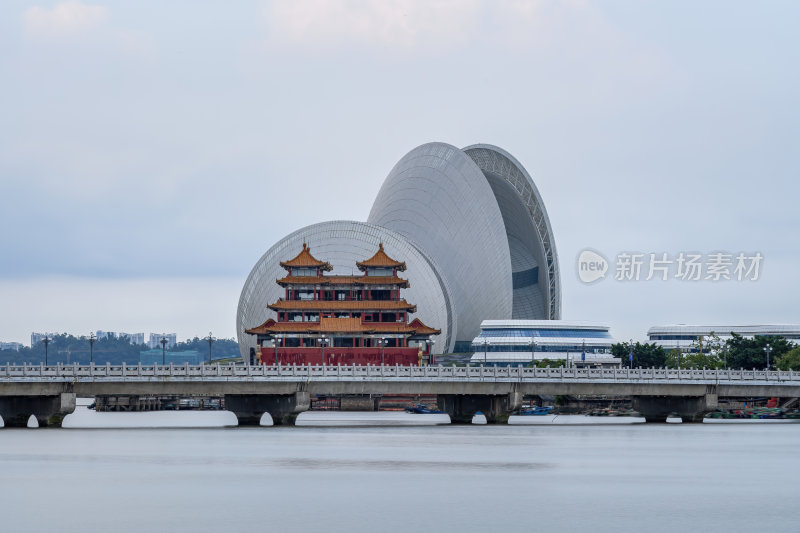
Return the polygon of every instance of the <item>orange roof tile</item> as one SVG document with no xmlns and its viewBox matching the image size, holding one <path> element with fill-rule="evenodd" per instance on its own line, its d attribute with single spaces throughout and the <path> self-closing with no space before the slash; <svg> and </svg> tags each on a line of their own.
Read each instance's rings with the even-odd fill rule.
<svg viewBox="0 0 800 533">
<path fill-rule="evenodd" d="M 246 328 L 245 333 L 250 334 L 264 334 L 269 333 L 271 328 L 276 324 L 275 320 L 270 318 L 266 321 L 260 325 L 253 328 L 247 329 Z"/>
<path fill-rule="evenodd" d="M 260 334 L 264 335 L 284 333 L 291 334 L 291 333 L 300 334 L 305 333 L 313 335 L 333 333 L 374 334 L 396 334 L 419 335 L 435 334 L 439 331 L 428 328 L 434 333 L 421 332 L 411 324 L 395 323 L 364 323 L 360 318 L 322 318 L 320 323 L 306 322 L 276 322 L 271 319 L 260 326 L 246 330 L 246 333 L 255 335 Z"/>
<path fill-rule="evenodd" d="M 400 278 L 396 276 L 357 276 L 330 275 L 326 276 L 287 276 L 275 281 L 281 286 L 290 285 L 356 285 L 360 284 L 369 285 L 394 285 L 403 288 L 408 288 L 410 285 L 408 280 Z"/>
<path fill-rule="evenodd" d="M 267 307 L 274 310 L 312 310 L 323 311 L 328 310 L 332 311 L 337 310 L 353 310 L 357 311 L 364 310 L 372 311 L 391 310 L 407 310 L 410 312 L 415 312 L 416 306 L 402 299 L 398 301 L 392 300 L 333 300 L 329 301 L 325 300 L 279 300 L 273 304 Z"/>
<path fill-rule="evenodd" d="M 328 332 L 332 333 L 339 332 L 356 332 L 362 330 L 362 320 L 359 318 L 323 318 L 320 319 L 319 331 L 324 332 Z"/>
<path fill-rule="evenodd" d="M 397 261 L 388 256 L 385 252 L 381 242 L 379 245 L 379 250 L 370 258 L 364 261 L 358 262 L 356 263 L 359 269 L 363 271 L 368 267 L 383 267 L 396 268 L 401 271 L 406 271 L 406 264 L 403 262 Z"/>
<path fill-rule="evenodd" d="M 288 261 L 280 262 L 281 266 L 287 269 L 294 267 L 304 267 L 321 268 L 326 271 L 332 271 L 332 266 L 327 262 L 321 261 L 312 256 L 310 252 L 310 248 L 303 242 L 303 250 L 295 257 Z"/>
<path fill-rule="evenodd" d="M 417 335 L 436 335 L 441 334 L 441 330 L 439 329 L 432 328 L 424 324 L 419 318 L 415 318 L 412 322 L 409 323 L 409 326 L 412 327 Z"/>
</svg>

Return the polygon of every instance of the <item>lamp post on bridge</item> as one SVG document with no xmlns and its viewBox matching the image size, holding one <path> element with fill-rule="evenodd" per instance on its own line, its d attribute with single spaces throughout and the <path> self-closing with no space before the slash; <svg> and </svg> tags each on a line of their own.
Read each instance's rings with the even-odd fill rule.
<svg viewBox="0 0 800 533">
<path fill-rule="evenodd" d="M 531 367 L 534 368 L 536 367 L 535 358 L 535 356 L 536 342 L 534 337 L 533 336 L 530 343 L 531 345 Z"/>
<path fill-rule="evenodd" d="M 89 338 L 88 338 L 90 346 L 90 364 L 93 363 L 93 346 L 96 340 L 96 338 L 93 332 L 90 332 Z"/>
<path fill-rule="evenodd" d="M 769 343 L 763 348 L 766 354 L 766 370 L 768 371 L 770 367 L 770 354 L 772 350 L 772 348 L 770 344 Z"/>
<path fill-rule="evenodd" d="M 582 348 L 581 359 L 582 363 L 584 366 L 585 368 L 586 355 L 586 351 L 585 340 L 583 340 L 582 343 Z"/>
<path fill-rule="evenodd" d="M 433 349 L 435 342 L 435 340 L 431 339 L 427 339 L 427 341 L 429 348 L 429 360 L 431 365 L 435 365 L 435 357 L 433 353 Z"/>
<path fill-rule="evenodd" d="M 322 365 L 325 366 L 325 349 L 326 345 L 330 342 L 331 339 L 327 337 L 322 337 L 317 340 L 321 343 L 322 349 Z"/>
<path fill-rule="evenodd" d="M 629 346 L 629 368 L 633 368 L 633 341 L 634 340 L 630 339 Z"/>
<path fill-rule="evenodd" d="M 381 366 L 385 366 L 385 349 L 387 342 L 388 344 L 388 339 L 386 338 L 381 338 L 380 341 L 382 349 Z"/>
<path fill-rule="evenodd" d="M 209 364 L 212 360 L 212 347 L 213 341 L 214 343 L 216 339 L 212 337 L 212 333 L 210 331 L 209 334 L 204 340 L 208 341 L 209 349 Z"/>
<path fill-rule="evenodd" d="M 162 346 L 162 365 L 165 365 L 165 348 L 168 342 L 168 341 L 165 336 L 165 334 L 162 334 L 162 337 L 159 342 Z"/>
<path fill-rule="evenodd" d="M 483 343 L 484 345 L 484 363 L 483 367 L 487 365 L 488 357 L 488 343 L 489 345 L 488 339 L 484 339 Z"/>
<path fill-rule="evenodd" d="M 51 341 L 51 340 L 46 334 L 45 336 L 42 340 L 45 346 L 45 366 L 48 366 L 48 346 Z"/>
</svg>

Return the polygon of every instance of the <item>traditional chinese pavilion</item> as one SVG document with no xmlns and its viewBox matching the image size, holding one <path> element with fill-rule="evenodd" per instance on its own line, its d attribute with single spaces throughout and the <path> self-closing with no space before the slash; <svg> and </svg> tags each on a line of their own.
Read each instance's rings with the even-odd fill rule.
<svg viewBox="0 0 800 533">
<path fill-rule="evenodd" d="M 284 297 L 267 307 L 277 313 L 277 321 L 271 318 L 259 326 L 246 330 L 247 334 L 256 335 L 262 364 L 393 365 L 418 365 L 429 362 L 433 341 L 431 335 L 438 335 L 442 331 L 427 326 L 418 319 L 408 322 L 409 314 L 416 312 L 416 307 L 401 297 L 401 289 L 410 287 L 408 281 L 397 274 L 406 270 L 406 264 L 387 256 L 381 243 L 377 252 L 369 259 L 356 263 L 361 275 L 327 275 L 333 269 L 329 263 L 315 258 L 306 244 L 296 257 L 280 264 L 288 273 L 276 282 L 285 290 Z"/>
</svg>

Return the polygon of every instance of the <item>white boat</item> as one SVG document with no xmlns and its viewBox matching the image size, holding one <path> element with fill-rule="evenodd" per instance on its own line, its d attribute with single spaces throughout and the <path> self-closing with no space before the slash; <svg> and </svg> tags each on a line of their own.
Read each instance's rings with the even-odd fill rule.
<svg viewBox="0 0 800 533">
<path fill-rule="evenodd" d="M 595 416 L 576 414 L 565 415 L 553 414 L 546 415 L 512 415 L 508 417 L 508 425 L 619 425 L 642 424 L 646 422 L 645 417 L 627 416 Z"/>
<path fill-rule="evenodd" d="M 306 411 L 298 415 L 295 421 L 295 426 L 422 426 L 451 424 L 450 416 L 445 413 L 436 413 L 422 414 L 399 411 L 354 412 L 346 411 Z"/>
<path fill-rule="evenodd" d="M 666 423 L 671 424 L 681 424 L 683 421 L 681 417 L 679 416 L 668 416 L 666 419 Z"/>
<path fill-rule="evenodd" d="M 783 424 L 800 423 L 800 419 L 794 418 L 767 418 L 763 419 L 757 418 L 704 418 L 702 423 L 709 424 Z"/>
</svg>

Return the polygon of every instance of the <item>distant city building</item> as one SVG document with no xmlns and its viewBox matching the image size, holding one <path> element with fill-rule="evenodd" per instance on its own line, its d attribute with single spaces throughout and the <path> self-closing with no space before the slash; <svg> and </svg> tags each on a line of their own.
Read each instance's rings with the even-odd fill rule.
<svg viewBox="0 0 800 533">
<path fill-rule="evenodd" d="M 617 366 L 621 365 L 621 359 L 611 356 L 611 347 L 616 341 L 611 335 L 608 326 L 595 323 L 560 320 L 484 320 L 481 324 L 480 334 L 472 340 L 473 355 L 470 362 L 477 364 L 502 365 L 523 365 L 544 359 L 563 360 L 578 367 Z"/>
<path fill-rule="evenodd" d="M 166 348 L 174 347 L 177 343 L 177 334 L 175 333 L 163 334 L 165 333 L 158 334 L 154 333 L 150 333 L 149 338 L 147 345 L 152 349 L 158 348 L 161 349 L 161 339 L 164 338 L 167 340 Z"/>
<path fill-rule="evenodd" d="M 0 342 L 0 350 L 8 350 L 19 351 L 23 346 L 23 344 L 18 342 Z"/>
<path fill-rule="evenodd" d="M 667 350 L 678 349 L 682 352 L 697 352 L 700 344 L 713 334 L 723 341 L 731 338 L 733 333 L 748 338 L 759 336 L 773 336 L 782 337 L 793 343 L 800 344 L 800 325 L 790 324 L 742 325 L 738 326 L 726 325 L 719 325 L 715 326 L 678 324 L 672 325 L 652 326 L 647 333 L 650 342 L 660 346 Z"/>
<path fill-rule="evenodd" d="M 165 364 L 169 364 L 182 365 L 187 363 L 191 365 L 200 365 L 206 359 L 196 350 L 187 350 L 175 352 L 163 352 L 160 348 L 140 352 L 140 362 L 142 365 Z"/>
<path fill-rule="evenodd" d="M 111 338 L 120 338 L 127 337 L 130 344 L 144 344 L 145 340 L 144 333 L 137 333 L 115 332 L 110 331 L 96 330 L 96 336 L 98 339 Z"/>
<path fill-rule="evenodd" d="M 40 342 L 42 342 L 45 337 L 47 337 L 51 339 L 56 336 L 62 334 L 58 332 L 48 332 L 42 333 L 36 332 L 32 332 L 31 335 L 31 348 Z"/>
<path fill-rule="evenodd" d="M 128 337 L 130 343 L 133 344 L 140 345 L 145 344 L 145 335 L 142 331 L 142 333 L 120 333 Z"/>
</svg>

